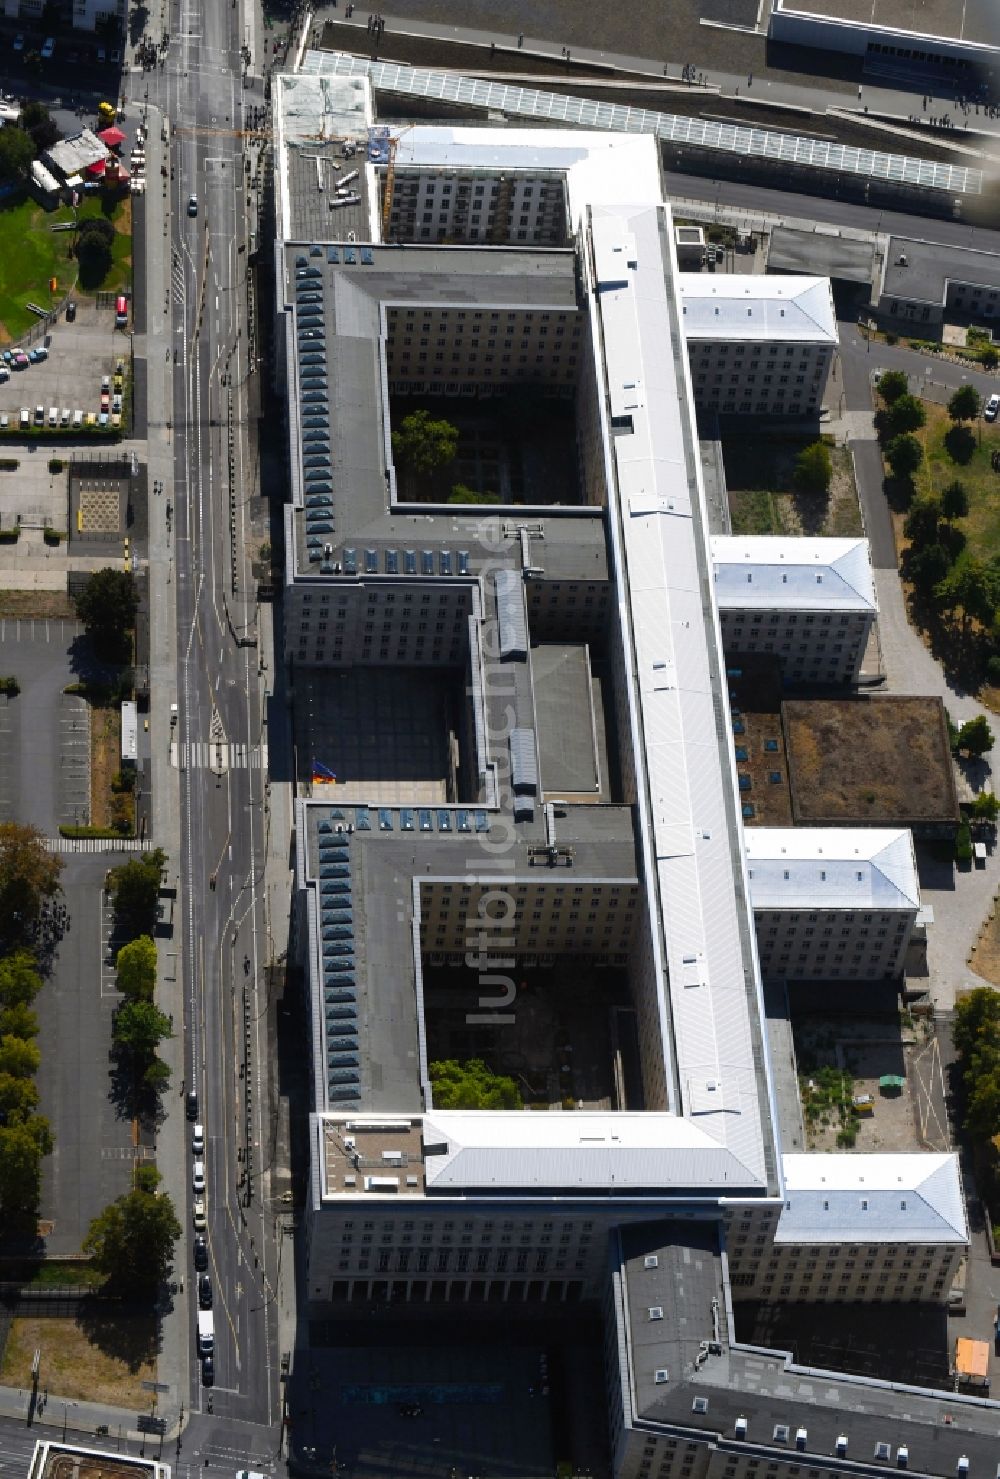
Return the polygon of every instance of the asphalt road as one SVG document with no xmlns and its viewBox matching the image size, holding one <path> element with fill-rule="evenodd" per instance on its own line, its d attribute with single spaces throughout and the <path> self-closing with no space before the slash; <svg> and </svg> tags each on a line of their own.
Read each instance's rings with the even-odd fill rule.
<svg viewBox="0 0 1000 1479">
<path fill-rule="evenodd" d="M 249 231 L 240 130 L 244 101 L 262 97 L 242 88 L 240 47 L 244 37 L 241 9 L 180 0 L 172 15 L 163 67 L 131 79 L 132 96 L 162 110 L 170 124 L 169 238 L 148 245 L 162 260 L 161 294 L 170 296 L 173 478 L 159 510 L 172 502 L 173 518 L 165 546 L 162 522 L 152 536 L 151 559 L 169 559 L 174 610 L 153 611 L 153 621 L 176 621 L 178 724 L 172 735 L 183 745 L 200 741 L 257 745 L 261 739 L 263 701 L 257 649 L 236 640 L 255 633 L 257 612 L 242 536 L 249 450 L 246 440 L 247 325 L 246 245 Z M 275 1448 L 279 1414 L 273 1285 L 275 1258 L 264 1207 L 268 1184 L 261 1163 L 267 1055 L 264 1037 L 261 879 L 265 841 L 264 777 L 260 769 L 223 770 L 183 765 L 180 772 L 179 967 L 184 986 L 185 1084 L 197 1088 L 206 1135 L 207 1210 L 216 1335 L 214 1388 L 204 1388 L 194 1348 L 195 1310 L 190 1189 L 176 1271 L 185 1276 L 191 1333 L 188 1413 L 209 1413 L 244 1457 L 252 1445 L 248 1423 Z M 227 432 L 232 417 L 236 537 L 231 547 Z M 164 407 L 149 404 L 150 427 L 165 424 Z M 150 283 L 150 312 L 163 302 Z M 248 1141 L 253 1158 L 246 1182 Z"/>
</svg>

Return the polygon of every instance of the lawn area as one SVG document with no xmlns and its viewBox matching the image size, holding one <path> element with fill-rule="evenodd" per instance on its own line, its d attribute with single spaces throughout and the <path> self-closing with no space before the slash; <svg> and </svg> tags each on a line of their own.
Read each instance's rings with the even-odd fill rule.
<svg viewBox="0 0 1000 1479">
<path fill-rule="evenodd" d="M 986 562 L 1000 555 L 1000 473 L 993 472 L 990 465 L 991 452 L 1000 450 L 1000 423 L 974 423 L 973 428 L 978 444 L 968 464 L 958 464 L 950 457 L 944 443 L 944 438 L 952 423 L 944 406 L 922 401 L 927 417 L 926 425 L 916 434 L 924 447 L 924 462 L 918 470 L 915 480 L 919 497 L 939 493 L 956 478 L 964 484 L 969 495 L 970 515 L 957 522 L 966 536 L 968 555 Z"/>
<path fill-rule="evenodd" d="M 103 214 L 103 200 L 97 193 L 88 195 L 77 210 L 64 205 L 49 213 L 31 198 L 0 202 L 0 345 L 18 340 L 38 318 L 26 305 L 30 300 L 45 309 L 55 306 L 77 283 L 77 264 L 72 254 L 75 232 L 51 230 L 54 225 Z M 131 197 L 116 199 L 111 217 L 116 233 L 112 251 L 113 262 L 100 290 L 112 292 L 124 290 L 131 282 L 132 243 L 131 232 Z M 55 277 L 58 285 L 55 294 L 49 292 L 50 278 Z"/>
<path fill-rule="evenodd" d="M 849 449 L 829 444 L 834 476 L 827 496 L 799 494 L 792 486 L 797 454 L 817 439 L 813 436 L 757 437 L 750 435 L 723 438 L 723 454 L 734 535 L 786 535 L 861 536 L 863 527 Z"/>
<path fill-rule="evenodd" d="M 13 1319 L 4 1351 L 0 1380 L 5 1386 L 30 1389 L 32 1360 L 36 1348 L 41 1350 L 40 1385 L 47 1389 L 50 1397 L 89 1400 L 142 1411 L 150 1399 L 141 1382 L 156 1380 L 157 1336 L 155 1318 L 127 1316 L 88 1300 L 78 1318 Z"/>
</svg>

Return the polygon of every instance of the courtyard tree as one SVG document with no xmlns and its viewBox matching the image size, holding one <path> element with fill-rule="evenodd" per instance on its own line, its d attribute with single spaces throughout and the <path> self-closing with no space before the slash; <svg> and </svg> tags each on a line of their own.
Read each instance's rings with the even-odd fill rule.
<svg viewBox="0 0 1000 1479">
<path fill-rule="evenodd" d="M 84 218 L 79 225 L 76 246 L 76 253 L 81 284 L 86 288 L 95 288 L 99 286 L 112 265 L 115 230 L 112 222 L 101 216 Z"/>
<path fill-rule="evenodd" d="M 964 484 L 959 480 L 955 479 L 944 488 L 941 497 L 941 511 L 946 519 L 951 520 L 967 517 L 970 508 L 968 493 Z"/>
<path fill-rule="evenodd" d="M 62 859 L 46 849 L 41 833 L 32 826 L 8 822 L 0 824 L 0 944 L 11 950 L 32 936 L 44 903 L 58 893 Z M 0 991 L 4 987 L 0 978 Z"/>
<path fill-rule="evenodd" d="M 949 427 L 944 436 L 944 445 L 947 452 L 952 461 L 959 465 L 964 466 L 970 462 L 975 453 L 977 444 L 975 435 L 968 425 L 957 423 Z"/>
<path fill-rule="evenodd" d="M 9 1035 L 19 1039 L 28 1040 L 38 1036 L 39 1028 L 39 1021 L 36 1013 L 22 1001 L 9 1006 L 0 1008 L 0 1039 Z"/>
<path fill-rule="evenodd" d="M 987 627 L 996 615 L 999 593 L 997 571 L 977 560 L 969 559 L 956 567 L 935 588 L 934 595 L 943 611 L 952 613 L 961 610 L 963 629 L 967 631 L 973 620 Z"/>
<path fill-rule="evenodd" d="M 36 151 L 31 135 L 15 125 L 8 125 L 0 129 L 0 182 L 8 183 L 21 181 L 27 177 Z"/>
<path fill-rule="evenodd" d="M 113 1041 L 117 1049 L 130 1053 L 143 1067 L 152 1058 L 161 1041 L 173 1037 L 171 1020 L 150 1001 L 135 1000 L 122 1003 L 115 1013 L 112 1031 Z"/>
<path fill-rule="evenodd" d="M 981 791 L 976 796 L 972 804 L 971 811 L 972 817 L 980 821 L 994 822 L 1000 814 L 1000 798 L 993 791 Z"/>
<path fill-rule="evenodd" d="M 793 476 L 794 486 L 799 492 L 813 494 L 824 494 L 828 492 L 832 478 L 832 461 L 828 447 L 822 441 L 816 441 L 801 450 L 796 459 Z"/>
<path fill-rule="evenodd" d="M 514 1079 L 493 1073 L 483 1060 L 475 1059 L 462 1062 L 452 1059 L 432 1062 L 429 1069 L 435 1107 L 439 1109 L 468 1109 L 472 1110 L 517 1109 L 522 1107 L 521 1096 Z"/>
<path fill-rule="evenodd" d="M 894 476 L 905 481 L 910 481 L 923 460 L 923 451 L 919 441 L 913 435 L 901 434 L 894 437 L 887 445 L 885 451 L 886 459 Z"/>
<path fill-rule="evenodd" d="M 436 472 L 453 462 L 457 453 L 459 433 L 457 428 L 447 420 L 433 418 L 427 410 L 419 409 L 403 418 L 398 428 L 391 433 L 393 456 L 397 467 L 404 476 L 411 476 L 420 484 L 426 484 Z"/>
<path fill-rule="evenodd" d="M 39 1092 L 37 1086 L 31 1078 L 22 1078 L 6 1072 L 0 1072 L 0 1125 L 10 1125 L 23 1123 L 33 1115 L 39 1101 Z"/>
<path fill-rule="evenodd" d="M 941 543 L 937 542 L 920 547 L 912 546 L 907 555 L 904 572 L 914 585 L 923 592 L 929 592 L 946 578 L 952 562 L 949 552 Z"/>
<path fill-rule="evenodd" d="M 31 137 L 36 153 L 40 153 L 50 148 L 60 137 L 59 129 L 51 117 L 49 110 L 41 101 L 31 100 L 22 105 L 20 125 Z"/>
<path fill-rule="evenodd" d="M 897 370 L 889 370 L 882 373 L 878 383 L 878 392 L 886 405 L 891 405 L 902 396 L 908 393 L 908 378 L 904 371 Z"/>
<path fill-rule="evenodd" d="M 117 987 L 128 1000 L 152 1000 L 156 983 L 157 957 L 155 944 L 149 935 L 141 935 L 119 949 L 116 961 Z"/>
<path fill-rule="evenodd" d="M 957 422 L 974 420 L 980 415 L 982 404 L 980 395 L 974 386 L 967 384 L 956 389 L 950 398 L 947 405 L 948 415 L 952 420 Z"/>
<path fill-rule="evenodd" d="M 920 547 L 937 542 L 940 523 L 944 513 L 943 502 L 935 497 L 920 498 L 911 506 L 904 523 L 904 534 L 911 546 Z"/>
<path fill-rule="evenodd" d="M 98 1272 L 113 1280 L 117 1291 L 131 1297 L 153 1295 L 171 1268 L 174 1246 L 182 1231 L 172 1201 L 166 1193 L 160 1193 L 146 1176 L 132 1191 L 120 1197 L 101 1212 L 91 1223 L 82 1245 Z"/>
<path fill-rule="evenodd" d="M 30 1005 L 42 987 L 42 979 L 37 969 L 35 958 L 28 950 L 16 950 L 0 959 L 0 1007 L 8 1009 L 17 1005 Z"/>
<path fill-rule="evenodd" d="M 108 876 L 108 888 L 112 899 L 115 916 L 115 928 L 118 936 L 129 942 L 143 935 L 151 936 L 156 924 L 158 897 L 162 871 L 167 856 L 162 850 L 157 849 L 111 870 Z"/>
<path fill-rule="evenodd" d="M 29 1078 L 36 1073 L 41 1061 L 40 1051 L 35 1043 L 15 1036 L 10 1033 L 0 1038 L 0 1074 L 7 1073 L 14 1077 Z"/>
<path fill-rule="evenodd" d="M 129 635 L 134 625 L 138 607 L 138 595 L 135 582 L 131 572 L 108 567 L 93 573 L 75 599 L 76 610 L 95 646 L 102 654 L 118 661 L 128 658 L 131 649 Z"/>
</svg>

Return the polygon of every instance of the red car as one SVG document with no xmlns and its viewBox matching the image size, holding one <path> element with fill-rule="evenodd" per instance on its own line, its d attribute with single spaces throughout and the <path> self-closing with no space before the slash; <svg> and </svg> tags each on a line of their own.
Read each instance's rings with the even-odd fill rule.
<svg viewBox="0 0 1000 1479">
<path fill-rule="evenodd" d="M 101 395 L 101 410 L 104 412 L 109 412 L 110 408 L 110 394 L 105 390 Z"/>
<path fill-rule="evenodd" d="M 18 369 L 24 369 L 28 367 L 30 363 L 28 356 L 25 352 L 20 350 L 14 353 L 13 361 L 14 367 Z"/>
</svg>

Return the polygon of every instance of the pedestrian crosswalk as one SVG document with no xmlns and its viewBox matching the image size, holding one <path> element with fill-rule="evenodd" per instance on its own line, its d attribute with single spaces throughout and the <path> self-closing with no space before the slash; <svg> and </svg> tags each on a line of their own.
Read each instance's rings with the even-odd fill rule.
<svg viewBox="0 0 1000 1479">
<path fill-rule="evenodd" d="M 220 742 L 207 741 L 175 742 L 171 743 L 171 764 L 178 769 L 203 768 L 221 772 L 233 769 L 267 769 L 267 745 L 249 745 L 241 743 Z"/>
<path fill-rule="evenodd" d="M 63 854 L 86 853 L 109 853 L 139 852 L 148 851 L 151 847 L 151 842 L 145 838 L 90 837 L 78 838 L 45 838 L 45 849 L 50 852 Z"/>
</svg>

